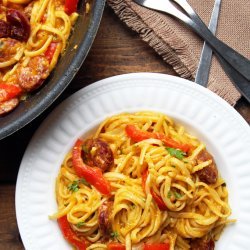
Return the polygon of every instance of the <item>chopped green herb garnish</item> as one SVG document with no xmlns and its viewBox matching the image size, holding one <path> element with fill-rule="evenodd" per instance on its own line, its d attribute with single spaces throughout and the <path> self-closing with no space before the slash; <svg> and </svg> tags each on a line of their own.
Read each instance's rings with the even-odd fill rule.
<svg viewBox="0 0 250 250">
<path fill-rule="evenodd" d="M 77 192 L 79 189 L 79 185 L 78 187 L 79 182 L 77 181 L 73 181 L 73 183 L 68 186 L 68 188 L 70 191 Z"/>
<path fill-rule="evenodd" d="M 86 224 L 84 223 L 86 222 L 80 222 L 76 224 L 76 227 L 80 228 L 81 227 Z"/>
<path fill-rule="evenodd" d="M 177 192 L 174 192 L 174 195 L 176 199 L 180 199 L 183 195 Z"/>
<path fill-rule="evenodd" d="M 169 191 L 167 197 L 170 198 L 171 198 L 171 197 L 173 194 L 176 199 L 180 199 L 183 195 L 177 192 L 173 192 Z"/>
<path fill-rule="evenodd" d="M 226 187 L 226 183 L 223 183 L 222 186 L 225 187 Z"/>
<path fill-rule="evenodd" d="M 186 153 L 178 149 L 173 148 L 169 147 L 166 147 L 167 152 L 168 151 L 170 155 L 175 157 L 181 160 L 183 159 L 186 154 Z"/>
<path fill-rule="evenodd" d="M 169 191 L 167 197 L 170 198 L 171 198 L 172 194 L 171 191 Z"/>
<path fill-rule="evenodd" d="M 115 231 L 110 234 L 110 235 L 113 239 L 117 239 L 119 235 L 117 231 Z"/>
<path fill-rule="evenodd" d="M 87 186 L 90 184 L 83 178 L 81 178 L 81 179 L 73 181 L 72 184 L 69 185 L 68 188 L 70 191 L 76 192 L 78 191 L 80 187 L 79 188 L 79 184 L 83 184 Z"/>
<path fill-rule="evenodd" d="M 79 183 L 83 184 L 87 186 L 90 184 L 83 178 L 82 177 L 79 181 Z"/>
</svg>

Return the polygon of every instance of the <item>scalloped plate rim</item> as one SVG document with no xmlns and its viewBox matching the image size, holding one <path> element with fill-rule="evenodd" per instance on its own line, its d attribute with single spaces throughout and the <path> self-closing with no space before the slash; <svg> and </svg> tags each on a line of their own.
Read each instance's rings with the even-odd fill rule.
<svg viewBox="0 0 250 250">
<path fill-rule="evenodd" d="M 108 95 L 110 90 L 117 93 L 124 92 L 129 84 L 133 83 L 136 87 L 145 85 L 145 89 L 152 87 L 152 82 L 154 81 L 160 85 L 164 89 L 168 89 L 171 84 L 179 84 L 176 92 L 185 98 L 190 95 L 187 93 L 183 94 L 181 88 L 189 90 L 205 98 L 204 102 L 208 102 L 211 105 L 219 105 L 227 115 L 233 118 L 234 125 L 241 127 L 246 134 L 250 135 L 250 130 L 248 125 L 244 119 L 227 103 L 222 99 L 210 91 L 187 80 L 178 77 L 154 73 L 131 73 L 112 77 L 99 81 L 80 90 L 67 99 L 56 108 L 45 120 L 39 128 L 31 140 L 23 157 L 18 176 L 16 188 L 16 210 L 18 225 L 23 242 L 27 249 L 31 249 L 30 239 L 26 234 L 27 220 L 25 223 L 25 213 L 23 214 L 21 202 L 23 196 L 20 192 L 27 183 L 21 182 L 24 178 L 28 179 L 27 175 L 31 169 L 29 165 L 32 158 L 30 154 L 34 152 L 33 147 L 39 147 L 37 143 L 44 140 L 40 139 L 43 137 L 45 128 L 59 116 L 59 119 L 66 120 L 64 114 L 78 105 L 88 103 L 99 96 Z M 183 122 L 185 125 L 190 123 L 192 119 L 184 117 L 181 113 L 175 112 L 170 115 L 178 122 Z M 79 129 L 68 141 L 67 145 L 64 146 L 64 152 L 66 152 L 72 145 L 75 139 L 83 133 L 84 129 Z M 96 117 L 92 122 L 88 124 L 89 128 L 101 121 L 106 114 L 102 116 Z M 138 107 L 124 107 L 124 109 L 119 109 L 118 113 L 125 110 L 132 111 L 138 110 Z M 57 165 L 54 171 L 58 170 L 59 165 L 64 153 L 62 153 L 57 161 Z M 53 129 L 53 125 L 45 134 L 50 134 Z M 245 144 L 250 145 L 248 138 L 245 138 Z M 159 107 L 155 107 L 150 109 L 162 111 Z M 55 121 L 55 126 L 58 125 L 59 121 Z M 68 245 L 64 243 L 65 248 L 66 250 Z M 250 227 L 249 221 L 246 227 Z M 196 124 L 193 128 L 198 129 Z M 45 142 L 49 139 L 44 138 Z M 135 81 L 139 81 L 138 85 Z M 124 82 L 128 82 L 125 86 Z M 29 197 L 29 192 L 26 197 Z M 220 119 L 218 117 L 214 119 Z M 250 175 L 250 171 L 247 171 Z"/>
</svg>

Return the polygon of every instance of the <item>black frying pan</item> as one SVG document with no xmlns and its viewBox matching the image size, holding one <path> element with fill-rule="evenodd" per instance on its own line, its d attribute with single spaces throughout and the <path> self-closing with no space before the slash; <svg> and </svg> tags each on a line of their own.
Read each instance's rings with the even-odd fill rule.
<svg viewBox="0 0 250 250">
<path fill-rule="evenodd" d="M 41 88 L 30 96 L 26 101 L 21 102 L 17 108 L 10 113 L 0 118 L 0 139 L 4 138 L 20 129 L 30 122 L 50 106 L 63 91 L 71 81 L 79 69 L 87 55 L 95 36 L 99 26 L 105 4 L 105 0 L 94 0 L 90 1 L 91 9 L 87 16 L 85 13 L 85 0 L 80 0 L 79 12 L 80 15 L 74 27 L 74 30 L 69 40 L 69 43 L 64 54 L 60 59 L 49 77 Z M 75 45 L 78 45 L 77 49 L 74 49 Z"/>
</svg>

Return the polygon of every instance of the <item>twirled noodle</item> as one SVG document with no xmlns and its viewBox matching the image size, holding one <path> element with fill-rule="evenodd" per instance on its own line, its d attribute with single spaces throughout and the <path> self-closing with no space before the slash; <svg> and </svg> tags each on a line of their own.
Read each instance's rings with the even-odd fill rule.
<svg viewBox="0 0 250 250">
<path fill-rule="evenodd" d="M 7 2 L 18 4 L 26 4 L 32 1 L 30 0 L 3 0 L 4 5 L 7 5 L 9 3 Z"/>
<path fill-rule="evenodd" d="M 166 242 L 170 243 L 170 249 L 189 249 L 196 238 L 218 240 L 224 226 L 231 221 L 227 219 L 232 214 L 228 202 L 228 193 L 224 180 L 219 176 L 213 184 L 208 184 L 200 180 L 197 172 L 211 165 L 214 159 L 204 160 L 201 164 L 198 159 L 200 153 L 206 150 L 204 145 L 195 137 L 188 134 L 183 126 L 177 125 L 166 115 L 148 111 L 131 114 L 119 114 L 106 119 L 97 129 L 93 138 L 97 138 L 106 142 L 112 150 L 114 158 L 114 164 L 102 175 L 110 183 L 112 190 L 112 197 L 103 196 L 94 186 L 81 182 L 72 164 L 72 151 L 65 158 L 56 181 L 56 194 L 58 206 L 58 212 L 50 217 L 55 219 L 66 215 L 68 221 L 71 225 L 73 230 L 87 241 L 87 249 L 107 249 L 108 242 L 115 240 L 111 237 L 104 237 L 98 218 L 98 211 L 105 202 L 112 199 L 112 211 L 109 218 L 112 230 L 116 235 L 115 241 L 125 244 L 126 249 L 143 249 L 143 244 Z M 132 124 L 142 131 L 147 131 L 152 134 L 156 133 L 163 134 L 181 144 L 191 145 L 187 155 L 179 149 L 183 154 L 179 156 L 167 150 L 163 140 L 155 138 L 144 139 L 137 142 L 125 131 L 128 124 Z M 160 207 L 155 196 L 161 197 L 165 208 Z M 77 183 L 77 190 L 71 191 L 72 183 Z M 143 174 L 148 171 L 146 178 Z M 95 147 L 91 149 L 96 151 Z"/>
</svg>

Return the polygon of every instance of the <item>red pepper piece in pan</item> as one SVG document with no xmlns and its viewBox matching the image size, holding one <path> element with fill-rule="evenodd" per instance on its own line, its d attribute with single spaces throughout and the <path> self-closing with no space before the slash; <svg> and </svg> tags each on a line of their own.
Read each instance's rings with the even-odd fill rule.
<svg viewBox="0 0 250 250">
<path fill-rule="evenodd" d="M 22 89 L 17 85 L 9 84 L 7 84 L 3 82 L 1 83 L 0 84 L 0 102 L 8 101 L 9 100 L 18 96 L 22 93 Z"/>
<path fill-rule="evenodd" d="M 76 12 L 77 8 L 78 0 L 65 0 L 64 10 L 66 14 L 67 13 L 69 15 L 70 15 L 74 12 Z"/>
<path fill-rule="evenodd" d="M 47 58 L 49 62 L 51 62 L 57 47 L 57 43 L 55 42 L 51 42 L 47 49 L 45 53 L 45 57 Z"/>
</svg>

